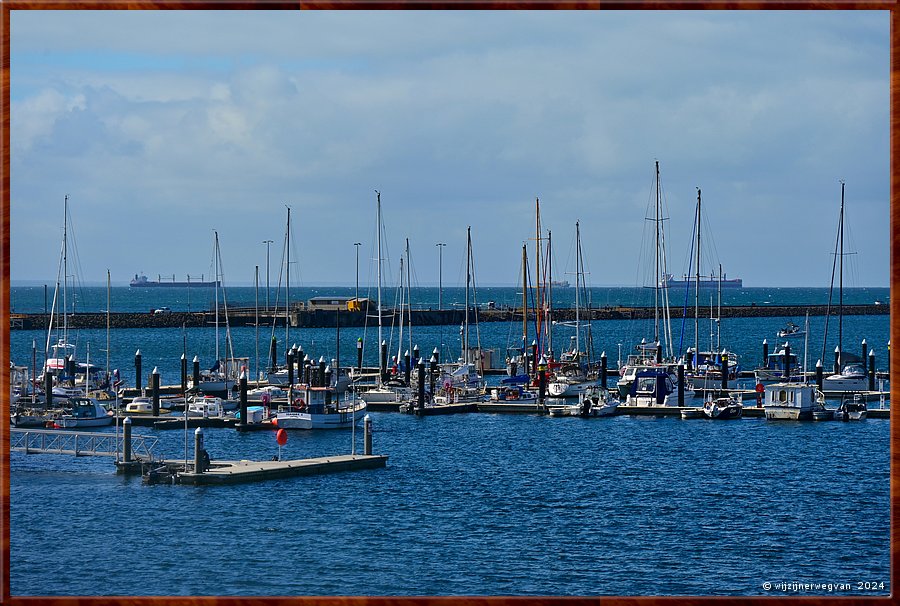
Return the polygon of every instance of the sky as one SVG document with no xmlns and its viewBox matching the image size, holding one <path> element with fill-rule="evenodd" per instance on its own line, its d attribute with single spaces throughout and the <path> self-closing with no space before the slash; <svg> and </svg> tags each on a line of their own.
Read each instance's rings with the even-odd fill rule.
<svg viewBox="0 0 900 606">
<path fill-rule="evenodd" d="M 224 281 L 248 286 L 269 267 L 273 282 L 282 263 L 287 206 L 291 207 L 291 285 L 355 284 L 358 241 L 360 282 L 371 284 L 375 277 L 376 190 L 382 193 L 384 284 L 395 283 L 408 238 L 413 286 L 465 285 L 466 228 L 470 225 L 478 285 L 518 284 L 523 242 L 534 264 L 535 200 L 540 199 L 542 238 L 551 231 L 554 278 L 574 280 L 575 224 L 578 220 L 589 285 L 652 285 L 655 268 L 655 162 L 659 161 L 666 265 L 675 276 L 690 272 L 697 188 L 702 199 L 701 271 L 742 278 L 745 286 L 829 286 L 841 200 L 841 180 L 845 184 L 845 268 L 845 286 L 889 285 L 889 15 L 888 11 L 585 12 L 371 11 L 11 11 L 11 281 L 53 282 L 58 275 L 65 197 L 70 198 L 69 270 L 86 284 L 125 284 L 137 273 L 192 279 L 213 273 L 213 233 L 219 234 Z"/>
</svg>

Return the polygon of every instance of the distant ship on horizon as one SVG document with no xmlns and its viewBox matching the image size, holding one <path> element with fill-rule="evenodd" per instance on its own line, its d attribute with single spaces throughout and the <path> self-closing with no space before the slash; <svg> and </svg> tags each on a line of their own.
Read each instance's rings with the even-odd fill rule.
<svg viewBox="0 0 900 606">
<path fill-rule="evenodd" d="M 130 281 L 130 287 L 214 287 L 217 285 L 216 281 L 204 281 L 202 273 L 200 281 L 192 281 L 188 275 L 188 280 L 184 282 L 175 280 L 174 274 L 171 281 L 163 281 L 160 274 L 157 281 L 151 281 L 143 274 L 135 274 L 135 278 Z"/>
<path fill-rule="evenodd" d="M 721 283 L 721 288 L 743 288 L 742 278 L 737 278 L 727 279 L 724 273 L 720 281 L 718 276 L 712 274 L 708 276 L 703 275 L 699 276 L 699 285 L 701 289 L 708 288 L 718 288 Z M 675 279 L 672 274 L 664 274 L 664 286 L 670 288 L 687 286 L 692 287 L 696 285 L 697 281 L 696 277 L 684 275 L 681 279 Z"/>
</svg>

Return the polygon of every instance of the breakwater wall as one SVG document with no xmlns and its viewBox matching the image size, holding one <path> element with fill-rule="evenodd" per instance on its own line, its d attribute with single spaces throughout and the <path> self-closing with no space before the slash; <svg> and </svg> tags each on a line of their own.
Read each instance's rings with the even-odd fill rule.
<svg viewBox="0 0 900 606">
<path fill-rule="evenodd" d="M 136 313 L 110 313 L 109 318 L 110 328 L 170 328 L 214 326 L 216 314 L 211 310 L 200 312 L 173 312 L 162 314 Z M 326 328 L 336 326 L 339 321 L 341 327 L 360 327 L 366 325 L 366 311 L 311 310 L 297 308 L 290 313 L 292 327 Z M 828 310 L 826 305 L 807 306 L 750 305 L 746 306 L 722 306 L 721 317 L 777 317 L 802 318 L 807 312 L 812 316 L 824 316 Z M 580 320 L 613 320 L 654 318 L 655 310 L 651 307 L 607 306 L 580 310 Z M 417 326 L 458 325 L 465 321 L 465 310 L 412 309 L 412 324 Z M 469 309 L 469 322 L 522 322 L 522 308 Z M 47 329 L 49 321 L 47 314 L 11 314 L 9 320 L 11 330 Z M 68 315 L 68 326 L 74 328 L 105 328 L 107 324 L 107 313 L 77 313 Z M 888 315 L 890 305 L 867 304 L 863 305 L 844 305 L 843 315 Z M 254 309 L 229 309 L 229 322 L 231 326 L 254 326 L 257 317 Z M 259 313 L 260 326 L 285 325 L 284 311 L 279 314 Z M 554 321 L 575 321 L 575 309 L 554 309 L 553 316 Z M 671 318 L 694 317 L 694 309 L 671 309 Z M 386 310 L 383 314 L 384 322 L 389 323 L 400 316 L 398 311 Z M 699 312 L 700 318 L 710 318 L 710 307 L 700 307 Z M 837 308 L 832 306 L 830 315 L 837 316 Z M 376 323 L 370 310 L 369 325 Z M 220 314 L 220 326 L 225 324 L 224 316 Z M 529 311 L 528 316 L 532 320 L 535 314 Z"/>
</svg>

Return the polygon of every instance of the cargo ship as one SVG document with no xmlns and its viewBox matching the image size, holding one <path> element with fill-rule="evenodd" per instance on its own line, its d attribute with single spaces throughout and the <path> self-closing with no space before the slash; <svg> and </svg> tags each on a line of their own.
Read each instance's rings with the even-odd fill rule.
<svg viewBox="0 0 900 606">
<path fill-rule="evenodd" d="M 708 276 L 699 276 L 699 285 L 701 289 L 709 288 L 712 289 L 717 289 L 721 283 L 721 288 L 743 288 L 742 279 L 738 278 L 727 279 L 724 273 L 720 281 L 718 276 L 712 274 Z M 675 279 L 672 274 L 664 274 L 664 286 L 669 288 L 688 287 L 694 287 L 697 282 L 696 277 L 684 275 L 681 279 Z"/>
<path fill-rule="evenodd" d="M 200 280 L 191 281 L 190 276 L 186 282 L 176 281 L 173 274 L 172 281 L 163 281 L 159 275 L 157 281 L 150 281 L 144 274 L 136 275 L 130 282 L 130 287 L 194 287 L 198 288 L 203 287 L 216 287 L 216 281 L 204 281 L 202 274 Z"/>
</svg>

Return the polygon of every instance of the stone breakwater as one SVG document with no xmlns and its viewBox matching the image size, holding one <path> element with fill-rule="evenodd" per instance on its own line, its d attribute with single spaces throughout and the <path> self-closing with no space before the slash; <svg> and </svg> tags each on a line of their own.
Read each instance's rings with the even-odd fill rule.
<svg viewBox="0 0 900 606">
<path fill-rule="evenodd" d="M 212 326 L 215 321 L 214 311 L 194 312 L 172 312 L 163 314 L 139 313 L 110 313 L 109 324 L 111 328 L 171 328 Z M 335 326 L 339 322 L 341 327 L 360 327 L 365 325 L 367 313 L 360 311 L 309 310 L 297 308 L 290 313 L 291 325 L 295 327 L 326 328 Z M 797 305 L 793 306 L 752 305 L 748 306 L 722 306 L 721 317 L 777 317 L 800 318 L 808 312 L 811 316 L 824 316 L 828 310 L 826 305 Z M 580 320 L 616 320 L 653 318 L 655 313 L 652 307 L 607 306 L 580 310 Z M 464 310 L 412 309 L 412 323 L 419 326 L 434 325 L 458 325 L 465 321 Z M 470 309 L 469 322 L 522 322 L 521 308 Z M 11 314 L 9 327 L 13 330 L 46 329 L 49 321 L 47 314 Z M 108 316 L 104 313 L 77 313 L 68 315 L 68 326 L 75 328 L 106 328 Z M 843 315 L 888 315 L 890 306 L 885 304 L 868 304 L 864 305 L 844 305 Z M 255 310 L 245 309 L 228 310 L 230 326 L 253 326 L 256 321 Z M 285 325 L 284 311 L 279 315 L 259 313 L 260 326 Z M 554 321 L 575 321 L 575 309 L 554 309 L 553 316 Z M 672 308 L 671 318 L 694 317 L 694 309 Z M 699 318 L 710 318 L 710 307 L 700 307 Z M 387 310 L 382 313 L 386 322 L 399 313 Z M 837 308 L 833 305 L 829 314 L 837 316 Z M 220 326 L 226 322 L 220 312 Z M 528 312 L 529 319 L 534 317 L 534 312 Z"/>
</svg>

